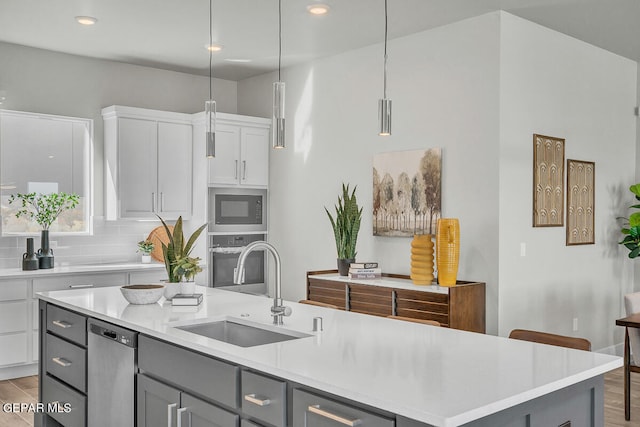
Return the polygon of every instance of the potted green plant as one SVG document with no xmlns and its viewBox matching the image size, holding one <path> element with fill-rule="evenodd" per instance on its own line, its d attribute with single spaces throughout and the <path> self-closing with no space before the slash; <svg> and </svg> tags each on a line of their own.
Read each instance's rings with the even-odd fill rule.
<svg viewBox="0 0 640 427">
<path fill-rule="evenodd" d="M 17 210 L 16 215 L 19 218 L 23 216 L 34 221 L 42 227 L 41 236 L 41 247 L 38 251 L 39 268 L 42 269 L 54 268 L 54 262 L 53 251 L 50 247 L 49 242 L 49 228 L 57 219 L 60 214 L 66 210 L 75 208 L 79 202 L 79 196 L 73 193 L 69 194 L 63 192 L 46 194 L 37 194 L 34 192 L 25 194 L 18 193 L 10 195 L 8 202 L 10 204 L 18 200 L 21 202 L 21 208 Z"/>
<path fill-rule="evenodd" d="M 171 232 L 165 221 L 158 215 L 164 227 L 169 240 L 168 244 L 162 243 L 163 257 L 168 276 L 169 283 L 181 283 L 188 270 L 181 267 L 179 260 L 183 260 L 189 257 L 195 243 L 198 238 L 207 225 L 206 223 L 199 227 L 186 241 L 183 234 L 183 221 L 181 215 L 177 220 L 174 226 L 173 232 Z M 175 295 L 176 286 L 171 287 L 167 286 L 166 289 L 168 290 L 165 294 L 165 298 L 170 299 Z M 192 278 L 198 271 L 191 269 L 189 277 Z"/>
<path fill-rule="evenodd" d="M 138 247 L 137 252 L 141 252 L 141 263 L 151 263 L 151 253 L 156 245 L 152 241 L 148 240 L 142 240 L 137 243 Z"/>
<path fill-rule="evenodd" d="M 195 285 L 194 278 L 196 274 L 202 271 L 202 268 L 198 265 L 201 259 L 198 257 L 193 257 L 186 256 L 176 258 L 176 268 L 179 274 L 183 274 L 185 281 L 181 283 L 181 287 L 180 292 L 183 294 L 195 294 Z"/>
<path fill-rule="evenodd" d="M 355 261 L 356 253 L 356 244 L 362 216 L 362 208 L 358 207 L 355 193 L 357 186 L 349 194 L 349 186 L 342 183 L 342 197 L 338 196 L 338 205 L 335 205 L 335 219 L 325 206 L 325 210 L 330 220 L 334 233 L 336 243 L 338 271 L 340 275 L 344 276 L 348 275 L 349 265 Z"/>
<path fill-rule="evenodd" d="M 628 255 L 632 259 L 640 256 L 640 211 L 636 211 L 627 218 L 622 217 L 626 222 L 621 230 L 622 234 L 626 237 L 619 243 L 625 246 L 630 251 Z M 631 185 L 629 189 L 634 196 L 636 200 L 640 201 L 640 183 Z M 629 207 L 632 209 L 640 209 L 640 204 L 636 204 Z"/>
</svg>

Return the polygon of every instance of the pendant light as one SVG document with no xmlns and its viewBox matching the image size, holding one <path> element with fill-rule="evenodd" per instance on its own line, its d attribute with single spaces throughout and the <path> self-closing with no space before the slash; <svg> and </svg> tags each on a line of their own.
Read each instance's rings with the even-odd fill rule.
<svg viewBox="0 0 640 427">
<path fill-rule="evenodd" d="M 276 149 L 285 148 L 285 83 L 281 81 L 282 26 L 281 23 L 282 19 L 281 0 L 278 0 L 278 38 L 279 42 L 278 61 L 278 81 L 273 83 L 273 103 L 272 126 L 272 140 L 273 148 Z"/>
<path fill-rule="evenodd" d="M 378 101 L 379 131 L 379 136 L 386 136 L 391 135 L 392 102 L 391 100 L 387 98 L 387 47 L 388 33 L 387 31 L 388 23 L 387 0 L 384 0 L 385 10 L 384 17 L 385 15 L 384 34 L 384 59 L 383 82 L 383 98 Z"/>
<path fill-rule="evenodd" d="M 205 103 L 206 136 L 206 154 L 207 158 L 211 158 L 215 157 L 215 139 L 216 117 L 216 103 L 213 99 L 212 92 L 212 57 L 213 51 L 211 47 L 213 46 L 212 31 L 212 0 L 209 0 L 209 44 L 208 48 L 209 54 L 209 98 Z"/>
</svg>

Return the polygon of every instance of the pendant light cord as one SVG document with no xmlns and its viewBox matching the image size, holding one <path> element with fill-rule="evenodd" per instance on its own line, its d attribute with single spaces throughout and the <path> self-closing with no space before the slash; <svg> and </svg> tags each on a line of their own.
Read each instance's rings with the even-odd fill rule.
<svg viewBox="0 0 640 427">
<path fill-rule="evenodd" d="M 384 58 L 383 93 L 383 99 L 387 99 L 387 50 L 388 28 L 388 19 L 387 4 L 387 0 L 384 1 L 385 9 L 385 15 L 384 38 Z"/>
<path fill-rule="evenodd" d="M 212 0 L 209 0 L 209 37 L 210 35 L 209 42 L 209 49 L 208 47 L 209 53 L 209 100 L 212 100 L 212 44 L 213 46 L 212 37 Z"/>
<path fill-rule="evenodd" d="M 279 41 L 278 62 L 278 81 L 281 81 L 281 61 L 282 41 L 282 22 L 281 24 L 282 18 L 281 5 L 282 1 L 280 0 L 279 0 L 278 15 L 278 37 Z"/>
</svg>

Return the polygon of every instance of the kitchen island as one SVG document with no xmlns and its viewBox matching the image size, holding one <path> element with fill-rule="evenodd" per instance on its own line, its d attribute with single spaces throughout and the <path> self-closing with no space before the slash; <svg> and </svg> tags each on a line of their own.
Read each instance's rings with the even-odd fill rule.
<svg viewBox="0 0 640 427">
<path fill-rule="evenodd" d="M 129 305 L 116 288 L 87 289 L 40 293 L 41 308 L 51 304 L 90 318 L 108 322 L 140 333 L 138 389 L 148 380 L 161 385 L 167 374 L 166 383 L 177 387 L 181 377 L 171 378 L 172 370 L 183 371 L 205 359 L 224 367 L 234 380 L 220 393 L 222 381 L 209 397 L 195 386 L 186 390 L 215 409 L 228 415 L 232 426 L 242 418 L 242 426 L 271 425 L 295 426 L 310 425 L 385 425 L 402 427 L 415 426 L 510 426 L 603 425 L 603 374 L 622 365 L 622 359 L 612 356 L 538 344 L 492 336 L 292 303 L 292 316 L 284 318 L 284 326 L 273 326 L 270 314 L 272 299 L 209 288 L 197 287 L 206 297 L 199 307 L 173 307 L 167 302 L 141 306 Z M 304 337 L 246 348 L 202 336 L 177 327 L 224 319 L 246 322 Z M 279 384 L 285 391 L 280 399 L 267 399 L 261 394 L 247 393 L 249 385 L 261 382 Z M 279 422 L 261 419 L 252 412 L 251 405 L 273 405 L 284 404 Z M 176 354 L 172 367 L 163 371 L 156 369 L 154 359 Z M 313 332 L 315 317 L 322 317 L 323 332 Z M 138 412 L 144 398 L 138 390 Z M 205 376 L 219 368 L 198 371 Z M 374 421 L 369 422 L 366 414 L 372 414 Z M 357 416 L 349 416 L 350 407 Z"/>
</svg>

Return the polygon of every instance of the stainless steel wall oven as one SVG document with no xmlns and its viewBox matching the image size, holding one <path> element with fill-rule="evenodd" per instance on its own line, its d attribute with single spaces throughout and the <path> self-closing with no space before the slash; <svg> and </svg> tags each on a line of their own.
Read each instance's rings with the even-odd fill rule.
<svg viewBox="0 0 640 427">
<path fill-rule="evenodd" d="M 244 281 L 242 285 L 236 285 L 232 282 L 239 255 L 243 248 L 248 244 L 254 241 L 265 240 L 265 234 L 227 234 L 223 235 L 209 235 L 209 286 L 216 287 L 223 287 L 227 289 L 251 293 L 266 294 L 266 255 L 264 251 L 257 251 L 248 255 L 243 273 Z"/>
</svg>

